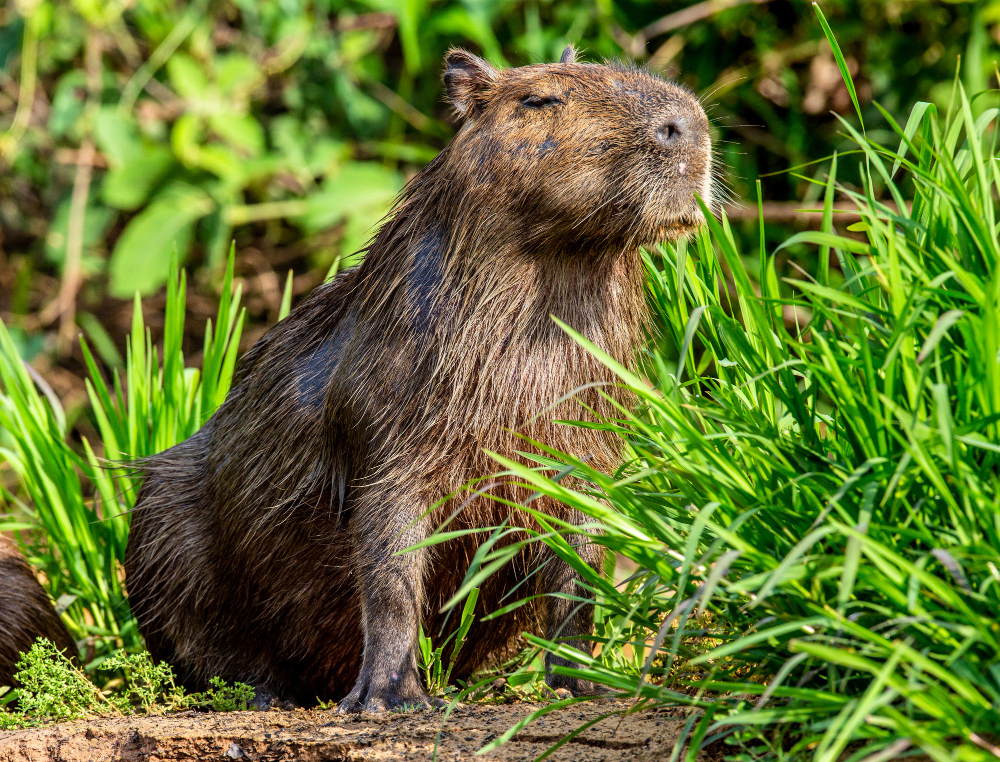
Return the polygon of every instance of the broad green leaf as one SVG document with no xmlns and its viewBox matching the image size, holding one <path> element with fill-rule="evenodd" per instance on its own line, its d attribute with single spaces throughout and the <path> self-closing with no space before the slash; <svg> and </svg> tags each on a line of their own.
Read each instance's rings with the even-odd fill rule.
<svg viewBox="0 0 1000 762">
<path fill-rule="evenodd" d="M 187 252 L 193 232 L 194 223 L 212 209 L 212 201 L 205 193 L 191 186 L 178 185 L 166 192 L 153 203 L 133 218 L 121 235 L 112 255 L 109 268 L 111 294 L 123 299 L 135 293 L 147 294 L 159 287 L 166 281 L 172 253 L 176 251 L 182 258 Z"/>
<path fill-rule="evenodd" d="M 116 216 L 114 211 L 98 203 L 90 203 L 84 210 L 83 218 L 82 241 L 84 255 L 82 263 L 85 272 L 91 274 L 100 271 L 103 263 L 100 258 L 91 256 L 88 250 L 103 241 Z M 55 216 L 45 238 L 45 249 L 46 259 L 53 263 L 60 264 L 65 260 L 70 212 L 70 199 L 66 199 L 57 208 Z"/>
<path fill-rule="evenodd" d="M 197 102 L 204 101 L 208 96 L 208 79 L 202 65 L 197 62 L 189 55 L 183 52 L 176 52 L 167 60 L 166 69 L 171 85 L 181 97 Z"/>
<path fill-rule="evenodd" d="M 103 107 L 98 109 L 94 117 L 93 132 L 96 146 L 107 159 L 110 167 L 119 167 L 133 159 L 142 151 L 142 145 L 132 120 L 111 107 Z"/>
<path fill-rule="evenodd" d="M 232 104 L 234 100 L 239 102 L 245 99 L 253 89 L 257 87 L 264 79 L 262 70 L 250 57 L 236 53 L 230 53 L 219 57 L 215 63 L 215 82 L 224 100 Z"/>
<path fill-rule="evenodd" d="M 142 144 L 138 149 L 125 163 L 112 167 L 106 174 L 101 187 L 102 199 L 110 206 L 125 210 L 134 210 L 142 206 L 176 163 L 173 153 L 168 149 L 158 144 Z"/>
<path fill-rule="evenodd" d="M 227 142 L 252 156 L 256 156 L 264 150 L 265 140 L 263 129 L 260 124 L 254 117 L 229 111 L 224 111 L 209 116 L 208 123 L 210 128 Z"/>
<path fill-rule="evenodd" d="M 328 176 L 321 190 L 307 198 L 309 210 L 302 220 L 302 224 L 309 230 L 319 230 L 330 226 L 349 216 L 359 216 L 370 225 L 374 224 L 388 209 L 403 184 L 401 174 L 374 162 L 346 162 L 336 174 Z"/>
</svg>

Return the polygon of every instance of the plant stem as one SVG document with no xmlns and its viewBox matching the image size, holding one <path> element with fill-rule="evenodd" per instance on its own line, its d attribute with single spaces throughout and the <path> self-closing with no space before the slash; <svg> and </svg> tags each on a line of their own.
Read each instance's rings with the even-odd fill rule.
<svg viewBox="0 0 1000 762">
<path fill-rule="evenodd" d="M 7 133 L 0 140 L 0 165 L 5 162 L 12 163 L 14 153 L 29 124 L 34 101 L 37 82 L 37 51 L 40 21 L 40 15 L 36 7 L 26 11 L 20 66 L 21 72 L 17 106 L 12 124 Z"/>
</svg>

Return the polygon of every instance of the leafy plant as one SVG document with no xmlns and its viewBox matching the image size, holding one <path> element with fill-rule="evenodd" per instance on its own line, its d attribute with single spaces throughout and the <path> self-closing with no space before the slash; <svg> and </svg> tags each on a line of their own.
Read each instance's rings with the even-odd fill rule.
<svg viewBox="0 0 1000 762">
<path fill-rule="evenodd" d="M 99 689 L 50 642 L 40 637 L 27 652 L 23 654 L 17 665 L 16 680 L 22 686 L 12 691 L 18 701 L 16 712 L 0 711 L 0 729 L 11 729 L 80 718 L 101 713 L 117 713 L 117 707 L 104 696 Z"/>
<path fill-rule="evenodd" d="M 34 727 L 53 722 L 108 715 L 157 714 L 192 707 L 201 707 L 215 711 L 244 711 L 252 706 L 255 694 L 252 686 L 238 682 L 230 685 L 218 677 L 210 679 L 210 689 L 202 693 L 187 694 L 177 683 L 172 668 L 166 663 L 154 664 L 148 652 L 126 653 L 120 652 L 105 660 L 100 667 L 101 672 L 121 672 L 123 680 L 113 680 L 105 690 L 100 689 L 47 639 L 39 638 L 18 662 L 15 678 L 20 687 L 9 692 L 0 703 L 0 730 Z M 14 701 L 14 709 L 5 708 Z"/>
<path fill-rule="evenodd" d="M 124 688 L 111 695 L 109 699 L 122 714 L 137 713 L 150 714 L 185 708 L 195 703 L 197 698 L 185 693 L 182 687 L 178 686 L 172 668 L 164 662 L 154 664 L 148 652 L 128 653 L 121 651 L 101 663 L 101 671 L 120 671 L 124 677 Z"/>
<path fill-rule="evenodd" d="M 255 696 L 255 692 L 252 686 L 238 682 L 230 685 L 219 677 L 212 677 L 210 681 L 211 688 L 202 694 L 195 694 L 194 701 L 215 711 L 246 711 L 252 706 Z"/>
</svg>

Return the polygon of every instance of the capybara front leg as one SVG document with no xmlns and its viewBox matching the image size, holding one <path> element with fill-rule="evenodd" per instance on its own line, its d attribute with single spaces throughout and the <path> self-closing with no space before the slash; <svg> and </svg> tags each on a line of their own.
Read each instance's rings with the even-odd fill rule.
<svg viewBox="0 0 1000 762">
<path fill-rule="evenodd" d="M 594 633 L 593 614 L 593 603 L 551 595 L 547 597 L 546 635 L 547 639 L 560 642 L 587 654 L 593 654 L 593 643 L 590 637 Z M 558 666 L 581 669 L 580 663 L 549 653 L 546 657 L 546 683 L 550 688 L 567 690 L 575 696 L 588 695 L 603 695 L 606 690 L 590 681 L 578 677 L 556 674 L 552 669 Z M 546 592 L 559 593 L 577 598 L 586 598 L 591 594 L 579 584 L 578 575 L 570 565 L 556 557 L 549 561 L 550 569 L 545 577 Z M 599 570 L 603 567 L 604 551 L 603 547 L 578 536 L 570 539 L 581 558 L 592 568 Z"/>
<path fill-rule="evenodd" d="M 378 511 L 356 511 L 352 527 L 355 543 L 354 567 L 362 611 L 364 648 L 361 672 L 352 690 L 339 706 L 340 712 L 358 712 L 407 711 L 431 706 L 431 702 L 422 685 L 417 664 L 418 630 L 424 600 L 423 581 L 426 550 L 399 553 L 425 536 L 427 528 L 418 511 L 382 502 L 383 509 Z"/>
</svg>

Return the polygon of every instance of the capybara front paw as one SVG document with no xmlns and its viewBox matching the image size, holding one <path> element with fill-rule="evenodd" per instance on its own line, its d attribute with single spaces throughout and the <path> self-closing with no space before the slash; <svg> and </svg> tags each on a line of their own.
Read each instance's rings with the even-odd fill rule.
<svg viewBox="0 0 1000 762">
<path fill-rule="evenodd" d="M 560 699 L 572 697 L 590 696 L 601 697 L 607 696 L 611 693 L 605 686 L 586 680 L 549 673 L 546 677 L 546 683 Z"/>
<path fill-rule="evenodd" d="M 388 689 L 380 692 L 374 692 L 362 699 L 351 694 L 338 705 L 338 713 L 382 713 L 388 711 L 405 712 L 418 711 L 435 707 L 437 703 L 424 693 L 412 695 L 402 695 Z"/>
<path fill-rule="evenodd" d="M 405 712 L 435 708 L 447 703 L 437 699 L 431 699 L 422 688 L 417 677 L 413 675 L 408 680 L 391 679 L 381 684 L 361 678 L 350 693 L 338 706 L 338 713 L 356 713 L 361 712 L 380 713 L 388 711 Z"/>
<path fill-rule="evenodd" d="M 363 711 L 363 705 L 358 696 L 357 697 L 353 691 L 339 703 L 337 707 L 337 712 L 341 714 L 357 713 Z"/>
</svg>

